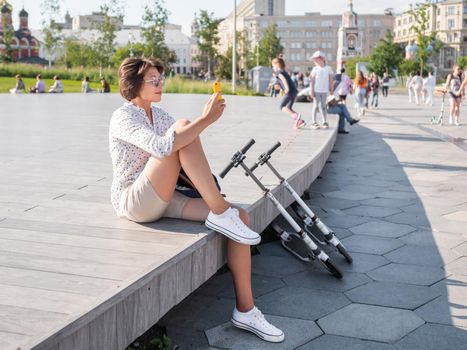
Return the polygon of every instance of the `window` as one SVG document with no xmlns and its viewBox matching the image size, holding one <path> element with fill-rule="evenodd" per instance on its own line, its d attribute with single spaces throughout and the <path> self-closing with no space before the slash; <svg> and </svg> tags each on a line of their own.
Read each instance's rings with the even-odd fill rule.
<svg viewBox="0 0 467 350">
<path fill-rule="evenodd" d="M 305 24 L 305 26 L 310 27 L 315 27 L 316 25 L 316 21 L 313 21 L 309 20 L 311 21 L 306 21 Z"/>
<path fill-rule="evenodd" d="M 321 26 L 324 27 L 331 27 L 332 25 L 332 20 L 324 20 L 322 21 L 321 22 Z"/>
<path fill-rule="evenodd" d="M 453 19 L 449 19 L 448 22 L 448 29 L 451 30 L 455 27 L 455 20 Z"/>
<path fill-rule="evenodd" d="M 317 33 L 313 31 L 307 31 L 305 34 L 306 37 L 312 37 L 316 36 Z"/>
<path fill-rule="evenodd" d="M 452 33 L 447 33 L 447 40 L 448 42 L 452 42 L 453 40 L 453 38 Z"/>
<path fill-rule="evenodd" d="M 373 26 L 376 27 L 380 27 L 381 25 L 381 20 L 374 20 L 373 22 Z"/>
<path fill-rule="evenodd" d="M 273 16 L 274 14 L 274 0 L 268 0 L 268 16 Z"/>
<path fill-rule="evenodd" d="M 455 6 L 449 6 L 447 9 L 447 15 L 455 15 Z"/>
<path fill-rule="evenodd" d="M 313 49 L 317 47 L 317 46 L 316 42 L 306 42 L 305 45 L 306 48 L 313 48 Z"/>
<path fill-rule="evenodd" d="M 303 35 L 303 33 L 299 31 L 291 31 L 290 34 L 291 37 L 302 37 Z"/>
<path fill-rule="evenodd" d="M 439 29 L 440 27 L 440 21 L 437 21 L 436 24 L 436 28 Z"/>
<path fill-rule="evenodd" d="M 403 31 L 403 32 L 404 37 L 407 33 L 407 31 L 405 28 Z"/>
<path fill-rule="evenodd" d="M 321 34 L 322 37 L 332 37 L 332 34 L 334 34 L 330 31 L 322 31 Z"/>
</svg>

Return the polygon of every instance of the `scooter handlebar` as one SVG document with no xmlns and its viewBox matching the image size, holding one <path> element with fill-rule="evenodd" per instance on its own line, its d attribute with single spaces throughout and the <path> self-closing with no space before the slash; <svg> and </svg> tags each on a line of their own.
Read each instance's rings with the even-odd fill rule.
<svg viewBox="0 0 467 350">
<path fill-rule="evenodd" d="M 250 141 L 242 148 L 240 152 L 244 154 L 255 144 L 255 140 L 254 139 L 250 139 Z"/>
<path fill-rule="evenodd" d="M 281 146 L 281 144 L 282 143 L 278 142 L 272 146 L 271 149 L 269 149 L 266 153 L 269 155 L 271 155 L 275 150 Z"/>
<path fill-rule="evenodd" d="M 236 159 L 238 155 L 239 152 L 240 154 L 240 156 L 245 154 L 255 143 L 255 141 L 254 139 L 250 139 L 250 141 L 238 152 L 233 156 L 230 162 L 223 171 L 219 174 L 220 178 L 224 178 L 231 169 L 235 166 L 236 166 Z"/>
</svg>

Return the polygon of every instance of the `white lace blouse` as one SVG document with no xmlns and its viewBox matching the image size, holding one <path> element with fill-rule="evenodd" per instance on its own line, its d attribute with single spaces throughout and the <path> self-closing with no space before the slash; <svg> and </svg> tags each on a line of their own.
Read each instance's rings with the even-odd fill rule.
<svg viewBox="0 0 467 350">
<path fill-rule="evenodd" d="M 151 156 L 158 157 L 164 157 L 170 155 L 173 148 L 175 133 L 170 127 L 174 122 L 174 119 L 166 112 L 158 106 L 152 105 L 153 124 L 152 126 L 144 110 L 131 103 L 125 103 L 122 107 L 118 108 L 113 114 L 110 122 L 109 137 L 109 145 L 113 168 L 113 179 L 111 189 L 111 202 L 117 213 L 117 215 L 122 216 L 120 198 L 123 191 L 134 182 L 143 170 L 147 162 Z"/>
</svg>

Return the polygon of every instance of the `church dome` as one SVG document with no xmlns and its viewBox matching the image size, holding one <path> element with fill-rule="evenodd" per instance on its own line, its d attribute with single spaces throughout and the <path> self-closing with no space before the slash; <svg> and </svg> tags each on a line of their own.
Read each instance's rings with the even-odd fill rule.
<svg viewBox="0 0 467 350">
<path fill-rule="evenodd" d="M 19 12 L 19 16 L 22 17 L 28 17 L 28 13 L 24 8 Z"/>
</svg>

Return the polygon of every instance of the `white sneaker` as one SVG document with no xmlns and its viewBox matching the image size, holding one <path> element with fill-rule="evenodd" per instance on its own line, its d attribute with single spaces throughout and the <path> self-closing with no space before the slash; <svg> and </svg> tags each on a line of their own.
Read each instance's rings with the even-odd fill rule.
<svg viewBox="0 0 467 350">
<path fill-rule="evenodd" d="M 448 122 L 451 126 L 453 124 L 453 120 L 452 116 L 449 116 L 449 121 Z"/>
<path fill-rule="evenodd" d="M 232 315 L 231 322 L 237 327 L 252 332 L 265 341 L 277 343 L 283 341 L 285 337 L 283 332 L 279 329 L 271 324 L 266 320 L 264 316 L 258 308 L 254 307 L 253 309 L 249 311 L 244 313 L 240 312 L 235 308 Z"/>
<path fill-rule="evenodd" d="M 460 126 L 460 124 L 458 120 L 456 118 L 454 122 L 454 123 L 456 126 Z"/>
<path fill-rule="evenodd" d="M 261 239 L 260 235 L 246 226 L 240 218 L 238 210 L 235 208 L 229 208 L 224 213 L 217 215 L 211 212 L 209 214 L 206 220 L 205 225 L 209 228 L 220 233 L 237 242 L 248 245 L 255 245 L 260 243 Z"/>
</svg>

